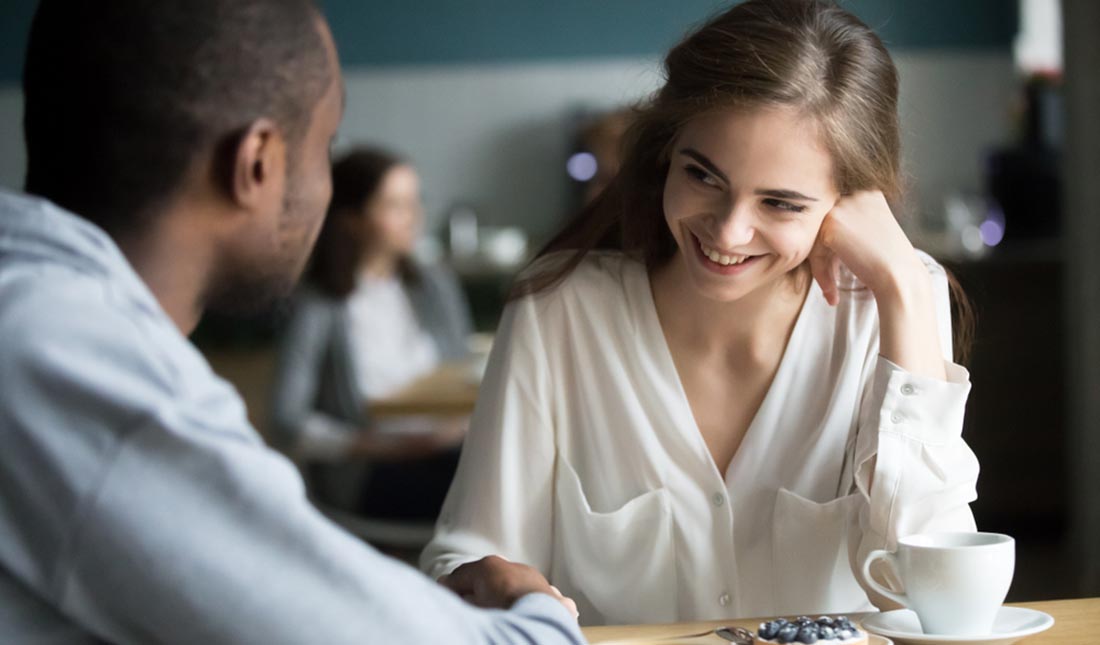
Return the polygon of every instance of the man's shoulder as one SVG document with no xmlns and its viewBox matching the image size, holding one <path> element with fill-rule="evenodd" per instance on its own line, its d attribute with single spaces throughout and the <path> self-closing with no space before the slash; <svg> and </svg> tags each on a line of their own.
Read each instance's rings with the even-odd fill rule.
<svg viewBox="0 0 1100 645">
<path fill-rule="evenodd" d="M 146 312 L 108 280 L 59 265 L 18 267 L 0 280 L 0 348 L 0 371 L 27 371 L 28 374 L 13 373 L 8 375 L 20 381 L 42 368 L 70 370 L 94 369 L 95 364 L 113 363 L 119 367 L 139 370 L 147 377 L 164 383 L 167 377 L 163 362 L 155 358 L 164 352 L 163 345 L 152 337 L 142 319 Z"/>
<path fill-rule="evenodd" d="M 155 425 L 180 428 L 194 424 L 221 434 L 254 439 L 241 398 L 234 388 L 216 375 L 202 354 L 180 333 L 156 303 L 107 278 L 74 274 L 66 281 L 43 275 L 27 280 L 0 280 L 0 338 L 13 340 L 0 343 L 0 398 L 25 411 L 50 407 L 54 416 L 71 418 L 82 427 L 100 425 L 112 434 L 142 419 L 158 419 Z"/>
</svg>

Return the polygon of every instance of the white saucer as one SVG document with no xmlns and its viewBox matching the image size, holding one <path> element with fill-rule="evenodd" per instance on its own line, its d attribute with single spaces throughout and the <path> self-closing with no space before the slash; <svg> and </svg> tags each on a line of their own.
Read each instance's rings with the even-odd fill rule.
<svg viewBox="0 0 1100 645">
<path fill-rule="evenodd" d="M 981 645 L 1011 645 L 1026 637 L 1049 629 L 1054 623 L 1054 619 L 1046 613 L 1026 608 L 1012 607 L 1001 607 L 998 611 L 991 634 L 982 636 L 965 636 L 931 635 L 923 633 L 917 615 L 911 610 L 896 610 L 869 615 L 861 621 L 867 631 L 891 638 L 899 645 L 933 645 L 956 644 Z"/>
</svg>

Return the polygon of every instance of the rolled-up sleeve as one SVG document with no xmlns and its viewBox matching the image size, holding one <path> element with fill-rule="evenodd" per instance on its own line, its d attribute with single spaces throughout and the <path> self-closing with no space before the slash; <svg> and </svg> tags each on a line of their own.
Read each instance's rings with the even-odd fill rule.
<svg viewBox="0 0 1100 645">
<path fill-rule="evenodd" d="M 854 451 L 855 485 L 865 499 L 853 528 L 857 539 L 850 540 L 852 566 L 858 580 L 862 562 L 873 549 L 895 549 L 898 539 L 911 534 L 935 531 L 972 531 L 977 529 L 969 503 L 975 500 L 979 466 L 976 457 L 962 437 L 965 408 L 971 386 L 967 370 L 951 361 L 951 323 L 946 275 L 937 265 L 930 268 L 935 293 L 940 340 L 944 348 L 946 380 L 915 375 L 879 355 L 872 360 L 858 419 L 858 432 Z M 870 599 L 881 607 L 893 605 L 869 591 Z"/>
</svg>

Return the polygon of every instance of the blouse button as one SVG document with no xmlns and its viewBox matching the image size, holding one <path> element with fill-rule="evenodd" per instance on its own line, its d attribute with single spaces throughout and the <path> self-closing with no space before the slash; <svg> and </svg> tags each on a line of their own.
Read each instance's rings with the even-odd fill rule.
<svg viewBox="0 0 1100 645">
<path fill-rule="evenodd" d="M 910 384 L 904 384 L 901 388 L 901 392 L 905 395 L 913 395 L 916 391 L 915 387 Z"/>
<path fill-rule="evenodd" d="M 891 416 L 891 421 L 895 424 L 900 424 L 905 421 L 905 417 L 899 412 L 894 412 Z"/>
<path fill-rule="evenodd" d="M 712 501 L 715 507 L 722 507 L 725 502 L 725 496 L 719 492 L 715 492 L 712 497 Z"/>
<path fill-rule="evenodd" d="M 718 597 L 718 601 L 720 605 L 724 607 L 729 605 L 731 601 L 731 598 L 729 594 L 724 592 Z"/>
</svg>

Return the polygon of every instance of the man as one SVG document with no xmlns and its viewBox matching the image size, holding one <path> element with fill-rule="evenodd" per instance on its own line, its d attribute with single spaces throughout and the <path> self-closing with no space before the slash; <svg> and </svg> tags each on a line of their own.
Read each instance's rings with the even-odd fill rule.
<svg viewBox="0 0 1100 645">
<path fill-rule="evenodd" d="M 558 643 L 582 642 L 573 617 L 535 571 L 497 559 L 477 564 L 506 585 L 503 595 L 456 583 L 473 603 L 512 611 L 476 609 L 404 565 L 388 560 L 325 520 L 307 502 L 299 476 L 290 463 L 262 445 L 233 389 L 215 376 L 186 338 L 207 307 L 242 308 L 285 294 L 300 274 L 330 196 L 328 148 L 341 116 L 343 97 L 337 57 L 327 24 L 308 0 L 43 0 L 34 19 L 24 74 L 27 192 L 37 197 L 0 194 L 0 602 L 0 641 L 7 643 Z"/>
</svg>

